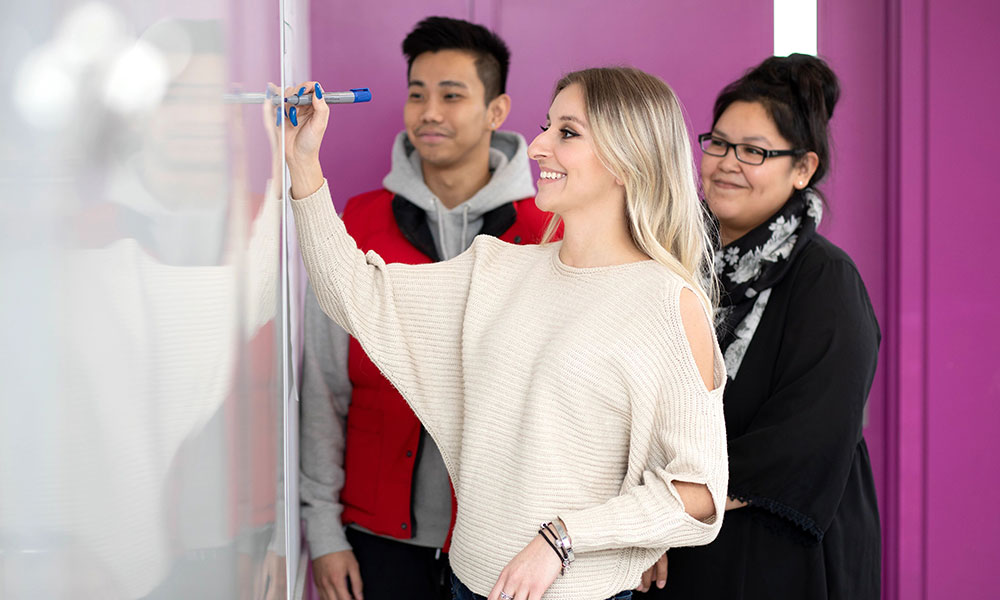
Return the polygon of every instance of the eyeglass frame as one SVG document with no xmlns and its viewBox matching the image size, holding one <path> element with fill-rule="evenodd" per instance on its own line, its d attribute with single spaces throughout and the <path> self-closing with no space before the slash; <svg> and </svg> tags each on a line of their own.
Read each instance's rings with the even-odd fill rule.
<svg viewBox="0 0 1000 600">
<path fill-rule="evenodd" d="M 784 150 L 772 150 L 760 147 L 752 144 L 740 143 L 732 143 L 728 141 L 714 136 L 711 132 L 698 135 L 699 148 L 707 155 L 722 158 L 728 155 L 729 150 L 733 148 L 735 160 L 753 166 L 760 166 L 769 158 L 783 156 L 793 156 L 805 154 L 807 151 L 798 149 Z M 753 163 L 739 158 L 739 153 L 736 148 L 738 146 L 744 146 L 759 150 L 762 154 L 762 158 L 760 163 Z M 726 144 L 726 148 L 722 155 L 709 153 L 702 145 L 704 141 L 709 139 Z"/>
</svg>

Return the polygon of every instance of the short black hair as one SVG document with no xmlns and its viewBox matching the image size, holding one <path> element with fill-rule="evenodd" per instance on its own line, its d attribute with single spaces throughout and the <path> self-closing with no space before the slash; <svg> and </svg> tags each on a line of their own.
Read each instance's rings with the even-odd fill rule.
<svg viewBox="0 0 1000 600">
<path fill-rule="evenodd" d="M 713 112 L 713 127 L 729 105 L 736 101 L 755 102 L 762 104 L 781 134 L 796 149 L 815 152 L 819 158 L 819 164 L 809 183 L 810 187 L 821 181 L 827 172 L 830 161 L 830 135 L 828 125 L 840 95 L 839 80 L 825 61 L 812 55 L 792 54 L 786 57 L 773 56 L 747 71 L 744 76 L 725 87 L 716 99 Z"/>
<path fill-rule="evenodd" d="M 407 76 L 409 76 L 414 60 L 423 53 L 444 50 L 460 50 L 467 51 L 474 55 L 477 73 L 485 88 L 485 99 L 487 103 L 505 92 L 510 60 L 510 52 L 505 42 L 493 32 L 480 25 L 457 19 L 435 16 L 421 20 L 402 42 L 402 50 L 408 61 Z"/>
</svg>

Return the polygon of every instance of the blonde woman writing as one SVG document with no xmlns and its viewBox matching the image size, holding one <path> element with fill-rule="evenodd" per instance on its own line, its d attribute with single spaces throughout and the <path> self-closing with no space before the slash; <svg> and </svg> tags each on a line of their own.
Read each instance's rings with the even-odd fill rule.
<svg viewBox="0 0 1000 600">
<path fill-rule="evenodd" d="M 317 155 L 330 113 L 319 98 L 297 112 L 297 126 L 286 127 L 286 153 L 302 253 L 321 307 L 353 336 L 406 399 L 440 448 L 458 496 L 458 511 L 451 554 L 456 598 L 500 600 L 598 600 L 629 597 L 642 575 L 667 548 L 710 543 L 718 533 L 724 509 L 727 477 L 726 445 L 721 400 L 725 369 L 711 326 L 710 291 L 702 287 L 710 256 L 683 118 L 676 97 L 663 81 L 632 68 L 575 71 L 559 81 L 542 133 L 530 144 L 529 155 L 542 169 L 536 203 L 564 224 L 562 242 L 518 247 L 483 235 L 455 259 L 430 265 L 386 265 L 377 254 L 360 252 L 336 215 Z M 443 131 L 434 142 L 453 143 Z M 428 126 L 434 125 L 435 110 L 427 110 Z"/>
</svg>

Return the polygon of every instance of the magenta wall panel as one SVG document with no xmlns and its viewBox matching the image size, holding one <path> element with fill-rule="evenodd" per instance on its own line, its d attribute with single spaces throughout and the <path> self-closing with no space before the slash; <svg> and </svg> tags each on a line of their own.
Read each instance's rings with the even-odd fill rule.
<svg viewBox="0 0 1000 600">
<path fill-rule="evenodd" d="M 886 31 L 888 58 L 885 70 L 889 84 L 887 108 L 887 168 L 889 220 L 887 231 L 887 296 L 889 308 L 885 336 L 887 363 L 887 486 L 882 495 L 887 501 L 883 579 L 886 583 L 885 597 L 891 599 L 926 598 L 927 557 L 926 534 L 926 439 L 928 395 L 927 390 L 926 338 L 927 260 L 927 173 L 930 165 L 927 147 L 927 1 L 889 0 L 887 4 L 888 21 Z"/>
<path fill-rule="evenodd" d="M 503 128 L 520 132 L 530 141 L 544 121 L 553 85 L 564 72 L 588 66 L 631 64 L 659 75 L 674 87 L 689 112 L 695 133 L 708 129 L 711 104 L 717 91 L 747 68 L 770 54 L 772 46 L 772 3 L 734 0 L 706 3 L 695 0 L 663 2 L 609 2 L 601 0 L 582 0 L 571 3 L 533 0 L 440 0 L 413 2 L 394 0 L 368 4 L 337 0 L 312 3 L 312 72 L 328 89 L 371 86 L 374 97 L 372 105 L 335 107 L 330 132 L 321 157 L 339 207 L 351 195 L 378 187 L 389 166 L 389 148 L 394 135 L 402 129 L 402 107 L 405 100 L 405 64 L 399 48 L 404 35 L 420 18 L 437 14 L 474 20 L 498 31 L 513 50 L 508 90 L 514 100 L 511 115 Z M 707 37 L 725 40 L 722 51 L 700 51 Z"/>
<path fill-rule="evenodd" d="M 869 440 L 878 483 L 884 534 L 884 598 L 995 598 L 1000 584 L 996 538 L 1000 535 L 1000 518 L 991 510 L 969 510 L 980 497 L 988 504 L 1000 489 L 992 459 L 1000 453 L 1000 409 L 1000 375 L 988 344 L 1000 333 L 1000 318 L 992 308 L 992 297 L 1000 288 L 1000 271 L 990 264 L 991 235 L 1000 214 L 987 183 L 993 160 L 990 152 L 964 152 L 966 137 L 1000 132 L 1000 119 L 993 105 L 1000 92 L 995 66 L 1000 58 L 1000 5 L 982 0 L 883 0 L 820 1 L 820 51 L 840 74 L 844 86 L 841 106 L 834 120 L 838 157 L 829 189 L 835 216 L 827 232 L 854 256 L 872 294 L 883 329 L 882 363 L 871 401 Z"/>
<path fill-rule="evenodd" d="M 977 150 L 969 139 L 994 140 L 1000 132 L 1000 116 L 996 105 L 1000 90 L 997 66 L 1000 56 L 1000 5 L 992 0 L 930 1 L 928 16 L 927 149 L 928 153 L 927 278 L 927 476 L 926 533 L 928 598 L 996 599 L 1000 589 L 1000 571 L 997 566 L 1000 513 L 991 507 L 1000 494 L 996 463 L 1000 450 L 1000 373 L 994 341 L 1000 330 L 996 299 L 1000 289 L 1000 271 L 995 263 L 996 231 L 1000 218 L 997 195 L 990 189 L 997 167 L 996 155 L 989 143 Z"/>
<path fill-rule="evenodd" d="M 593 66 L 632 65 L 660 76 L 672 86 L 688 112 L 689 124 L 695 134 L 709 130 L 712 104 L 718 91 L 748 68 L 771 54 L 773 42 L 771 2 L 749 3 L 731 0 L 709 3 L 692 0 L 665 2 L 607 2 L 603 0 L 580 0 L 572 3 L 508 0 L 498 4 L 492 25 L 505 37 L 512 49 L 511 91 L 515 104 L 507 125 L 530 139 L 537 134 L 547 112 L 553 85 L 564 72 Z M 720 50 L 710 52 L 701 50 L 709 38 L 723 41 Z"/>
<path fill-rule="evenodd" d="M 821 0 L 818 5 L 819 53 L 837 73 L 841 83 L 841 97 L 831 122 L 833 141 L 833 162 L 830 174 L 823 188 L 828 200 L 828 209 L 820 231 L 844 249 L 854 259 L 865 282 L 883 332 L 879 366 L 869 399 L 865 435 L 869 447 L 879 500 L 884 538 L 888 523 L 886 498 L 887 480 L 886 457 L 887 424 L 886 415 L 887 328 L 886 279 L 887 177 L 886 105 L 888 89 L 886 78 L 886 12 L 884 3 L 865 0 Z"/>
</svg>

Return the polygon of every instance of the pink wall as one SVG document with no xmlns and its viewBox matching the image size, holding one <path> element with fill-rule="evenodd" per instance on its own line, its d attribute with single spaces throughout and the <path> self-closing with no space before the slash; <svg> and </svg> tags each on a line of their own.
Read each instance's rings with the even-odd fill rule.
<svg viewBox="0 0 1000 600">
<path fill-rule="evenodd" d="M 926 471 L 925 462 L 926 404 L 926 236 L 927 202 L 926 173 L 929 165 L 926 150 L 926 69 L 927 55 L 925 2 L 909 3 L 899 0 L 889 0 L 888 5 L 887 42 L 888 62 L 883 66 L 889 82 L 887 132 L 889 226 L 886 239 L 889 251 L 887 286 L 891 320 L 887 327 L 888 358 L 887 438 L 889 485 L 885 493 L 889 506 L 885 544 L 887 598 L 926 598 Z"/>
<path fill-rule="evenodd" d="M 402 108 L 406 95 L 406 64 L 401 55 L 401 41 L 417 21 L 431 14 L 458 17 L 468 16 L 468 0 L 380 0 L 371 4 L 345 0 L 310 1 L 311 77 L 321 82 L 327 90 L 370 87 L 374 98 L 370 104 L 334 106 L 321 158 L 336 203 L 341 208 L 350 196 L 379 187 L 389 167 L 391 143 L 396 133 L 402 129 Z"/>
<path fill-rule="evenodd" d="M 963 153 L 964 141 L 970 135 L 995 137 L 1000 121 L 993 105 L 1000 92 L 995 66 L 1000 56 L 1000 6 L 987 0 L 820 1 L 820 50 L 844 79 L 843 108 L 834 120 L 839 156 L 831 186 L 851 216 L 833 222 L 830 234 L 856 258 L 879 312 L 884 334 L 881 369 L 872 398 L 871 426 L 867 432 L 878 477 L 885 543 L 884 598 L 994 598 L 1000 585 L 997 544 L 1000 519 L 992 509 L 977 510 L 977 500 L 990 504 L 1000 488 L 991 459 L 1000 453 L 999 428 L 1000 373 L 991 359 L 997 353 L 985 345 L 1000 332 L 1000 317 L 990 309 L 1000 278 L 991 260 L 990 235 L 1000 213 L 983 180 L 994 163 L 991 152 Z"/>
<path fill-rule="evenodd" d="M 565 72 L 587 67 L 626 64 L 654 73 L 668 82 L 679 96 L 688 113 L 689 125 L 695 134 L 709 130 L 712 103 L 719 89 L 740 74 L 750 65 L 768 56 L 772 47 L 771 3 L 749 3 L 732 0 L 708 4 L 691 0 L 655 3 L 645 2 L 607 2 L 603 0 L 577 0 L 568 11 L 568 4 L 533 0 L 508 0 L 497 5 L 494 17 L 486 22 L 506 39 L 513 52 L 510 91 L 516 103 L 507 127 L 525 135 L 529 141 L 538 133 L 549 105 L 553 85 Z M 728 40 L 723 46 L 730 51 L 712 52 L 699 51 L 710 33 L 714 38 Z M 721 11 L 728 16 L 723 22 L 716 18 Z"/>
<path fill-rule="evenodd" d="M 346 142 L 326 145 L 321 156 L 327 175 L 334 184 L 334 196 L 340 207 L 349 196 L 378 187 L 389 166 L 389 148 L 394 135 L 402 129 L 402 110 L 406 89 L 406 66 L 399 47 L 405 34 L 424 16 L 441 15 L 470 19 L 495 29 L 513 50 L 508 90 L 513 99 L 512 114 L 503 128 L 521 132 L 530 142 L 545 117 L 553 84 L 565 72 L 583 67 L 627 63 L 660 75 L 674 87 L 689 112 L 696 134 L 708 128 L 712 100 L 719 89 L 749 66 L 769 55 L 772 47 L 772 15 L 770 2 L 749 3 L 733 0 L 706 3 L 696 0 L 665 2 L 607 2 L 603 0 L 579 0 L 572 4 L 534 0 L 424 0 L 417 2 L 386 0 L 370 5 L 341 0 L 311 3 L 312 72 L 328 89 L 367 86 L 373 90 L 373 104 L 335 108 L 328 137 Z M 708 34 L 727 41 L 725 52 L 699 52 Z"/>
<path fill-rule="evenodd" d="M 879 501 L 884 539 L 887 529 L 886 409 L 887 333 L 886 264 L 887 191 L 886 166 L 886 111 L 887 85 L 885 78 L 886 51 L 884 34 L 886 24 L 885 5 L 865 0 L 820 0 L 818 7 L 819 53 L 837 73 L 841 84 L 841 97 L 831 122 L 833 141 L 833 164 L 827 181 L 823 187 L 830 205 L 820 231 L 844 249 L 855 260 L 867 288 L 883 333 L 879 365 L 868 402 L 865 435 L 869 448 Z"/>
<path fill-rule="evenodd" d="M 1000 133 L 998 62 L 1000 58 L 1000 5 L 993 0 L 929 1 L 927 37 L 927 195 L 926 393 L 928 398 L 926 420 L 926 505 L 927 591 L 930 598 L 996 598 L 1000 592 L 998 540 L 1000 536 L 1000 513 L 993 506 L 1000 493 L 996 457 L 1000 456 L 1000 373 L 994 341 L 1000 332 L 1000 316 L 995 307 L 1000 288 L 1000 270 L 996 263 L 996 228 L 1000 220 L 997 194 L 990 188 L 997 169 L 997 156 L 990 144 Z M 969 139 L 982 139 L 985 143 L 980 150 Z"/>
</svg>

